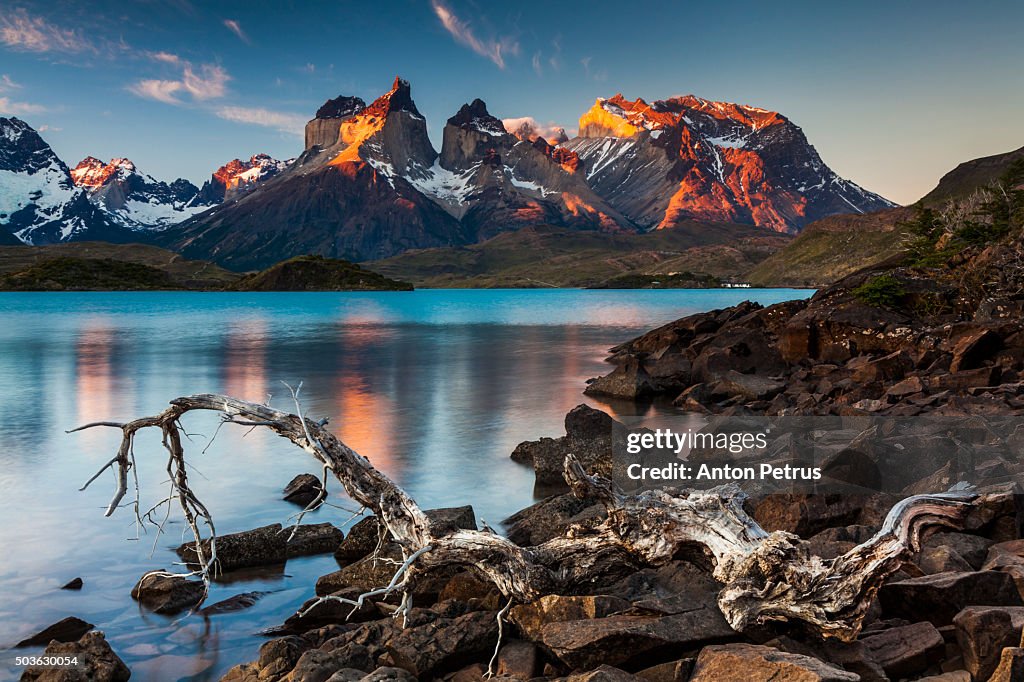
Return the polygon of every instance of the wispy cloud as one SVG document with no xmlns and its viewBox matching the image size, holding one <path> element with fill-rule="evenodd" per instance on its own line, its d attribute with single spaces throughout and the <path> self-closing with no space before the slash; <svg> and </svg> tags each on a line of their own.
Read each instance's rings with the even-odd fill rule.
<svg viewBox="0 0 1024 682">
<path fill-rule="evenodd" d="M 223 19 L 223 25 L 236 35 L 240 40 L 246 44 L 251 44 L 250 38 L 248 36 L 241 27 L 239 21 L 232 19 Z"/>
<path fill-rule="evenodd" d="M 0 15 L 0 42 L 12 49 L 29 52 L 42 53 L 65 53 L 74 54 L 98 52 L 98 48 L 76 30 L 59 28 L 42 17 L 30 15 L 23 7 Z"/>
<path fill-rule="evenodd" d="M 204 101 L 224 97 L 227 83 L 231 77 L 223 67 L 213 64 L 202 64 L 197 69 L 189 62 L 184 60 L 180 79 L 144 79 L 129 85 L 128 91 L 140 97 L 178 106 L 187 102 L 180 95 L 188 94 L 194 101 Z M 162 60 L 177 65 L 177 61 Z"/>
<path fill-rule="evenodd" d="M 607 69 L 592 69 L 591 65 L 592 61 L 592 56 L 585 56 L 579 61 L 582 66 L 586 77 L 596 81 L 602 82 L 607 81 L 608 77 Z"/>
<path fill-rule="evenodd" d="M 469 22 L 459 18 L 451 9 L 440 0 L 431 0 L 432 7 L 442 25 L 457 42 L 464 45 L 480 55 L 490 60 L 500 68 L 504 69 L 506 65 L 505 58 L 508 54 L 517 55 L 519 51 L 519 45 L 514 39 L 507 37 L 484 39 L 479 38 L 473 30 Z"/>
<path fill-rule="evenodd" d="M 146 56 L 155 61 L 161 62 L 174 65 L 180 65 L 183 61 L 178 55 L 164 51 L 158 51 L 156 52 L 150 52 L 146 53 Z"/>
<path fill-rule="evenodd" d="M 0 97 L 0 113 L 17 116 L 22 115 L 27 115 L 45 112 L 47 107 L 30 103 L 13 101 L 6 97 Z"/>
<path fill-rule="evenodd" d="M 307 117 L 299 114 L 279 112 L 261 108 L 234 106 L 224 106 L 216 109 L 214 113 L 220 118 L 230 121 L 273 128 L 286 133 L 296 135 L 302 135 Z"/>
<path fill-rule="evenodd" d="M 45 112 L 47 108 L 41 105 L 24 102 L 13 101 L 8 97 L 4 96 L 0 96 L 0 114 L 17 115 L 27 115 Z M 11 79 L 6 73 L 0 76 L 0 94 L 14 90 L 20 89 L 22 86 Z"/>
</svg>

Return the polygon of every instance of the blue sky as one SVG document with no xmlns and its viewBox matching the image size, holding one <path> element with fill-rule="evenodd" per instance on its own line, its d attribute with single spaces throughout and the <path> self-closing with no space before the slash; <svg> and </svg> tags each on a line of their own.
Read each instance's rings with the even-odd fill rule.
<svg viewBox="0 0 1024 682">
<path fill-rule="evenodd" d="M 394 0 L 390 2 L 192 2 L 185 0 L 38 3 L 0 0 L 0 115 L 17 115 L 35 126 L 69 165 L 89 154 L 105 159 L 125 155 L 158 179 L 185 177 L 199 184 L 224 161 L 263 151 L 283 159 L 300 153 L 302 125 L 326 98 L 353 93 L 369 101 L 388 88 L 396 73 L 412 81 L 415 102 L 427 118 L 436 148 L 444 121 L 464 102 L 480 96 L 499 118 L 526 116 L 571 128 L 596 97 L 622 94 L 651 100 L 686 93 L 778 110 L 802 127 L 825 161 L 839 173 L 898 202 L 910 202 L 927 192 L 944 172 L 963 160 L 1024 146 L 1024 39 L 1024 2 L 728 2 L 551 2 L 535 5 L 459 0 Z"/>
</svg>

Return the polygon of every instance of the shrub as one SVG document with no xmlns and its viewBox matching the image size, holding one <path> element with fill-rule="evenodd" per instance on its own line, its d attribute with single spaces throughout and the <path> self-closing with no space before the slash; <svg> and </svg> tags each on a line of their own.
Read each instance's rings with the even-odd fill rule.
<svg viewBox="0 0 1024 682">
<path fill-rule="evenodd" d="M 898 306 L 906 294 L 903 284 L 894 276 L 890 274 L 883 274 L 866 281 L 852 291 L 853 295 L 862 302 L 876 307 L 891 308 Z"/>
</svg>

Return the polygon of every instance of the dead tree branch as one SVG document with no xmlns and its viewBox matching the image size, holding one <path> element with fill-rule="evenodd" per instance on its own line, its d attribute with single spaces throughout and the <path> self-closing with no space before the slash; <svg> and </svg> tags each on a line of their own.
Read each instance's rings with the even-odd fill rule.
<svg viewBox="0 0 1024 682">
<path fill-rule="evenodd" d="M 357 609 L 365 598 L 402 592 L 402 605 L 395 615 L 408 611 L 410 588 L 419 572 L 450 565 L 472 566 L 489 578 L 508 599 L 524 603 L 544 595 L 578 592 L 626 565 L 655 566 L 669 562 L 683 546 L 701 545 L 715 562 L 714 576 L 724 584 L 718 604 L 731 626 L 741 631 L 765 621 L 797 621 L 824 636 L 852 640 L 859 632 L 870 601 L 884 580 L 898 569 L 907 552 L 917 548 L 922 529 L 932 525 L 959 526 L 979 496 L 968 492 L 915 496 L 902 501 L 892 509 L 876 536 L 830 562 L 810 554 L 801 538 L 785 532 L 766 532 L 743 509 L 744 494 L 734 485 L 706 491 L 650 490 L 627 496 L 606 479 L 588 474 L 571 454 L 565 461 L 565 478 L 575 495 L 600 500 L 608 510 L 607 520 L 593 528 L 573 527 L 564 535 L 534 547 L 523 548 L 492 532 L 468 530 L 436 531 L 418 504 L 367 460 L 338 439 L 319 422 L 270 407 L 222 395 L 202 394 L 174 399 L 163 413 L 122 424 L 100 423 L 79 427 L 112 426 L 122 430 L 122 443 L 117 455 L 101 471 L 117 465 L 117 490 L 107 513 L 111 514 L 126 491 L 131 448 L 136 432 L 153 426 L 162 430 L 173 491 L 196 541 L 202 579 L 207 582 L 216 562 L 215 543 L 209 542 L 210 556 L 202 555 L 201 525 L 215 538 L 213 520 L 206 506 L 194 496 L 188 484 L 178 422 L 188 411 L 220 412 L 226 422 L 267 428 L 307 451 L 335 476 L 351 499 L 374 512 L 402 550 L 403 559 L 390 584 L 349 603 Z M 291 395 L 298 405 L 298 390 Z"/>
</svg>

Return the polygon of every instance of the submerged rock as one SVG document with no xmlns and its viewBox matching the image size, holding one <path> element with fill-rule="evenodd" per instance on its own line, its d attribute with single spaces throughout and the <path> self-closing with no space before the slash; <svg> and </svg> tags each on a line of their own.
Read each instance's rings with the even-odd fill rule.
<svg viewBox="0 0 1024 682">
<path fill-rule="evenodd" d="M 131 596 L 143 606 L 156 613 L 167 615 L 172 615 L 193 607 L 201 601 L 205 593 L 205 589 L 202 582 L 195 580 L 190 580 L 181 576 L 162 575 L 156 572 L 152 572 L 144 575 L 132 589 Z"/>
<path fill-rule="evenodd" d="M 319 497 L 323 491 L 323 485 L 321 480 L 317 477 L 311 474 L 306 473 L 304 474 L 299 474 L 290 481 L 283 490 L 284 499 L 302 507 L 306 507 Z"/>
</svg>

